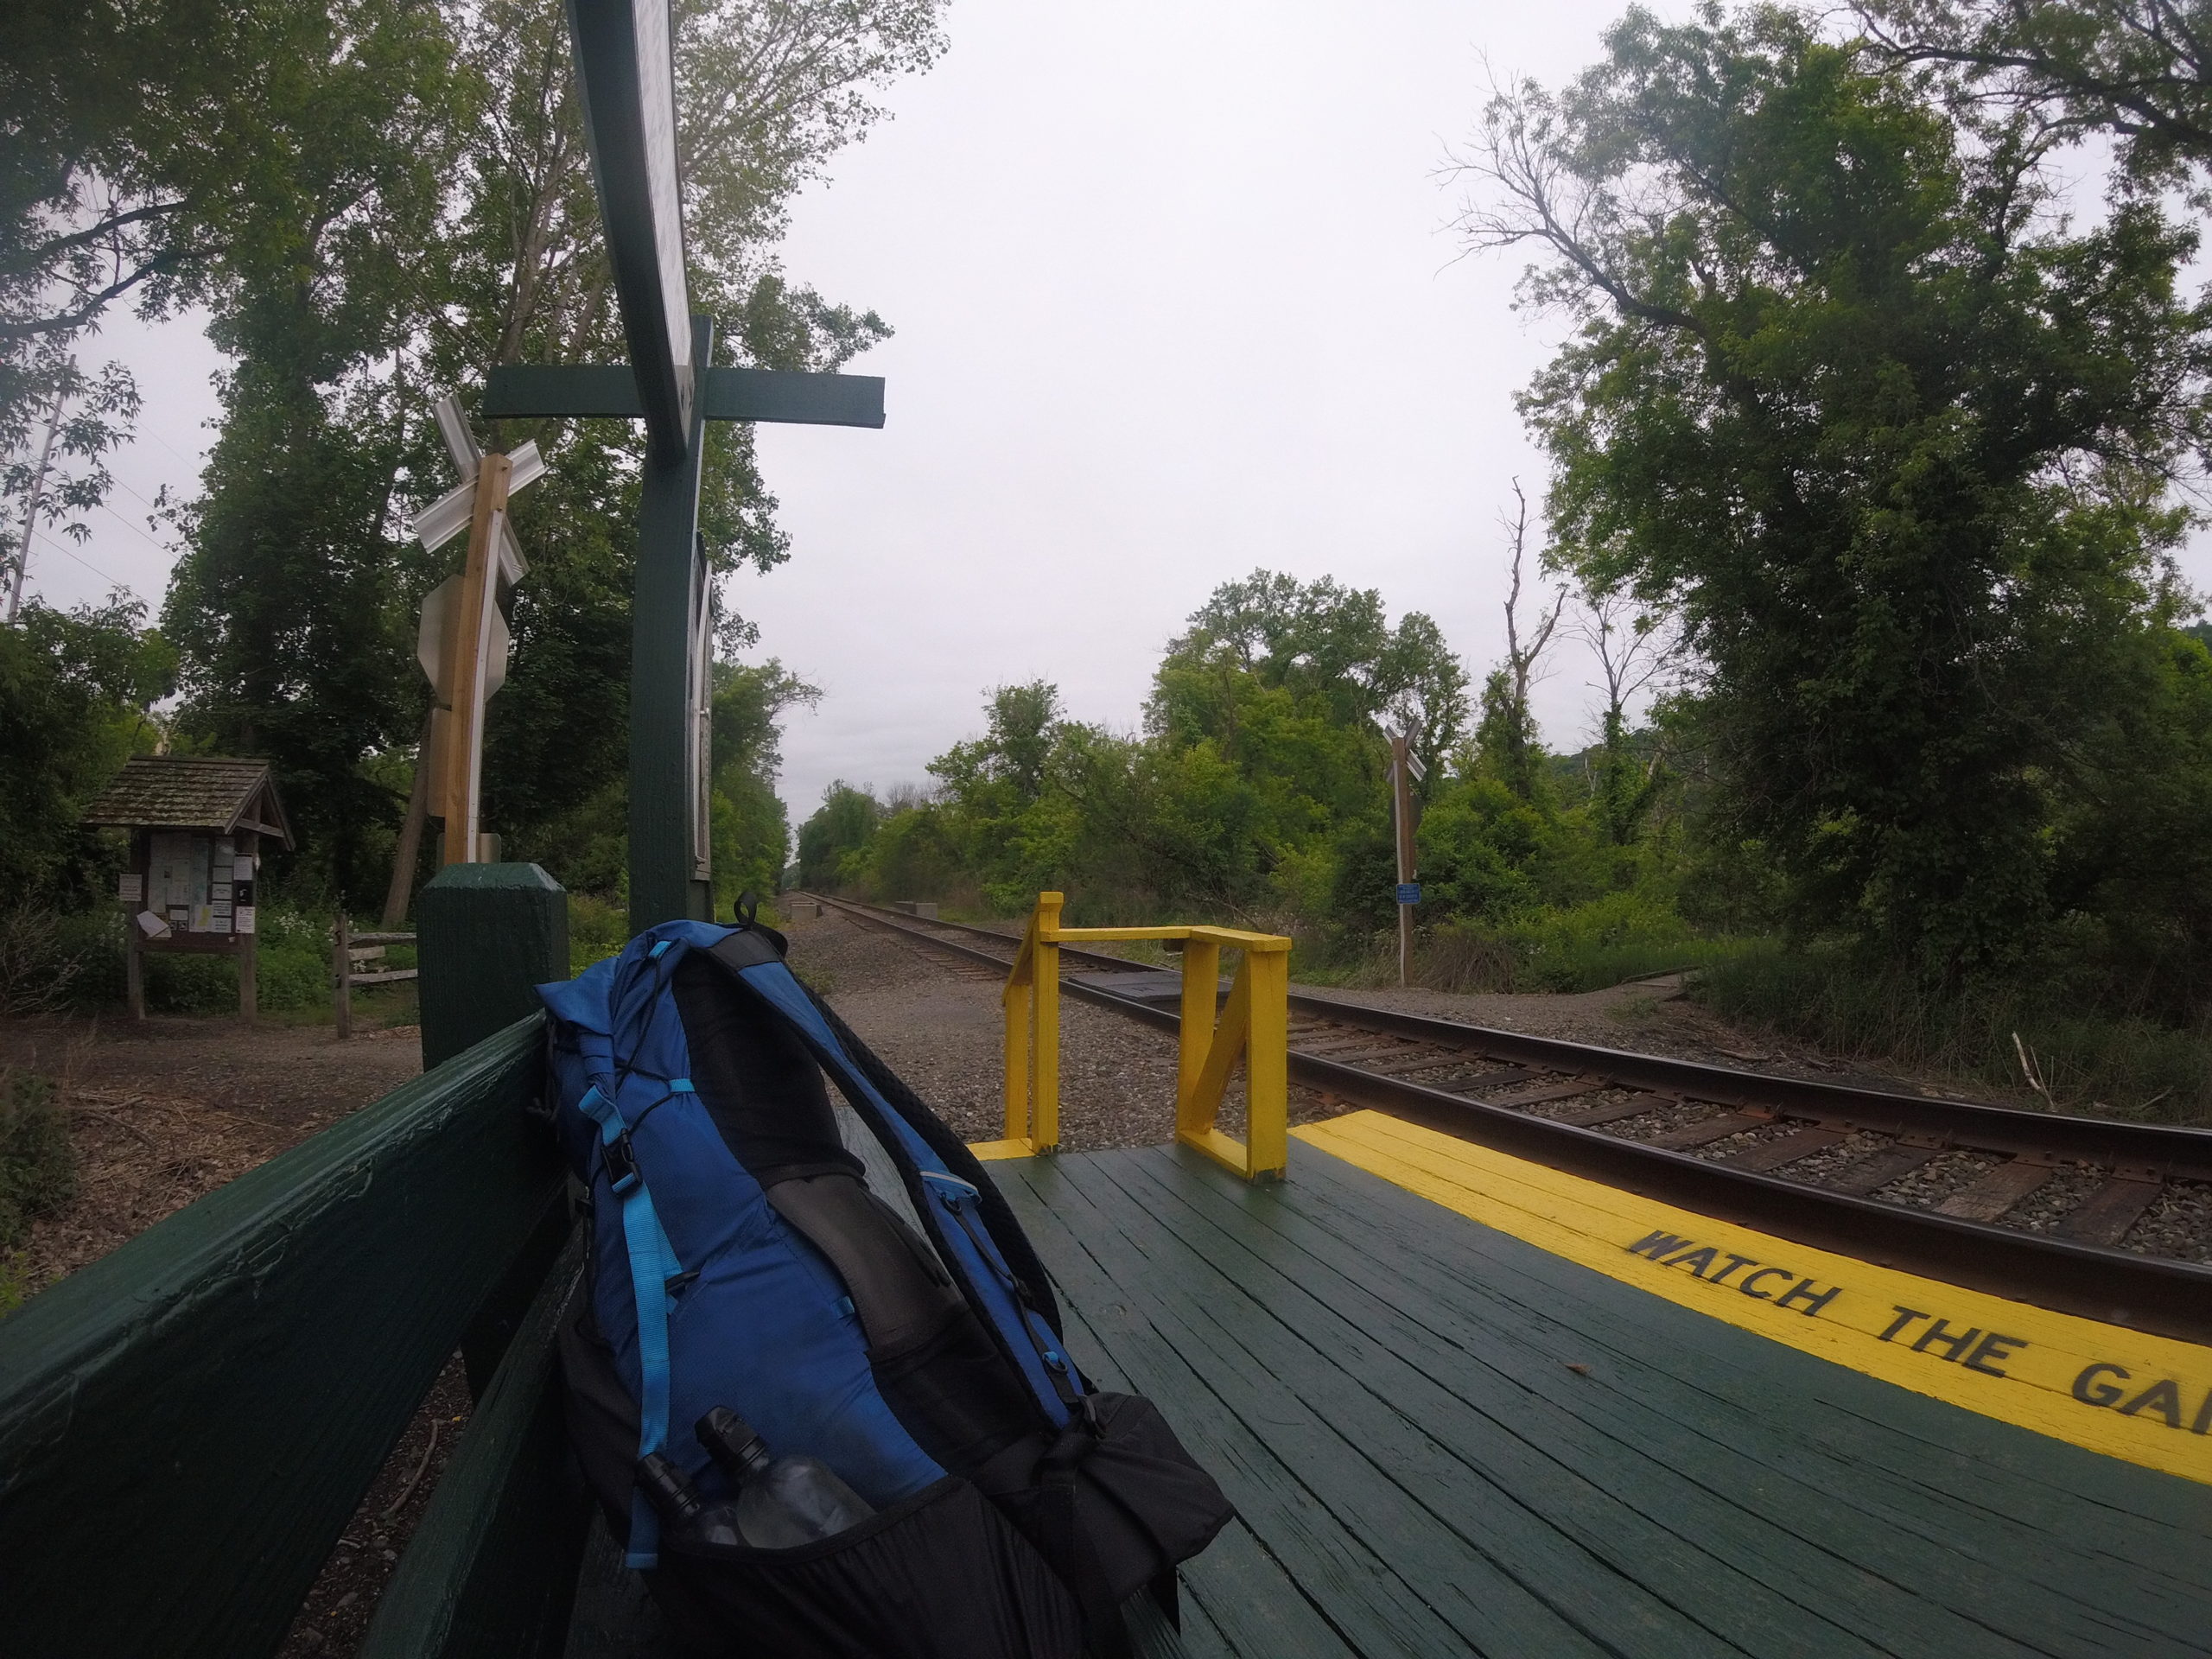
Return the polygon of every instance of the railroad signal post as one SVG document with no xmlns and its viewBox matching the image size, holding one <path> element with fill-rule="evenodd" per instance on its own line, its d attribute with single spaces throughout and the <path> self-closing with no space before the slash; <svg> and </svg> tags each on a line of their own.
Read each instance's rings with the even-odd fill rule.
<svg viewBox="0 0 2212 1659">
<path fill-rule="evenodd" d="M 1392 755 L 1389 775 L 1392 785 L 1396 879 L 1395 899 L 1398 908 L 1398 954 L 1400 987 L 1409 986 L 1414 932 L 1413 907 L 1420 902 L 1414 834 L 1415 818 L 1411 785 L 1425 777 L 1425 766 L 1411 751 L 1412 728 L 1404 730 L 1385 728 Z"/>
<path fill-rule="evenodd" d="M 417 645 L 417 659 L 434 688 L 434 704 L 394 878 L 395 895 L 404 899 L 404 883 L 411 880 L 423 819 L 435 816 L 445 824 L 442 865 L 486 861 L 480 825 L 485 704 L 504 683 L 510 643 L 499 594 L 517 584 L 528 569 L 507 516 L 509 499 L 546 470 L 535 442 L 526 442 L 511 454 L 483 453 L 475 442 L 456 399 L 448 395 L 435 406 L 440 429 L 461 477 L 459 486 L 416 517 L 411 527 L 426 549 L 434 550 L 467 530 L 468 536 L 463 571 L 433 589 L 423 603 Z"/>
<path fill-rule="evenodd" d="M 594 178 L 631 362 L 607 365 L 506 365 L 491 371 L 481 408 L 486 417 L 640 418 L 647 429 L 634 594 L 629 806 L 630 925 L 633 932 L 665 919 L 707 918 L 712 908 L 707 799 L 707 720 L 712 696 L 709 575 L 697 525 L 705 421 L 741 420 L 880 428 L 884 421 L 881 378 L 712 366 L 714 323 L 689 307 L 677 159 L 670 14 L 666 0 L 572 0 L 569 9 Z"/>
</svg>

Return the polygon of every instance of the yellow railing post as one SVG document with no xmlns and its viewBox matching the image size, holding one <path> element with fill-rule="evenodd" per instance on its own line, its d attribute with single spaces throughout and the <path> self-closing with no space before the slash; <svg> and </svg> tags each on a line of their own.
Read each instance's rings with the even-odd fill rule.
<svg viewBox="0 0 2212 1659">
<path fill-rule="evenodd" d="M 1005 1138 L 973 1147 L 979 1157 L 1006 1158 L 1052 1153 L 1058 1141 L 1058 957 L 1062 944 L 1121 940 L 1181 941 L 1183 952 L 1174 1136 L 1254 1182 L 1281 1179 L 1287 1165 L 1287 1011 L 1288 938 L 1230 929 L 1195 926 L 1068 929 L 1061 925 L 1064 894 L 1041 892 L 1002 993 Z M 1247 1066 L 1247 1135 L 1241 1142 L 1215 1127 L 1228 1083 L 1240 1058 Z M 1216 1017 L 1222 952 L 1226 947 L 1242 955 L 1226 1004 Z"/>
<path fill-rule="evenodd" d="M 1032 1099 L 1030 1139 L 1036 1153 L 1047 1154 L 1058 1148 L 1059 1030 L 1058 942 L 1064 896 L 1058 893 L 1041 893 L 1033 918 L 1035 941 L 1032 974 L 1032 1039 L 1034 1087 Z"/>
<path fill-rule="evenodd" d="M 1245 1160 L 1248 1179 L 1280 1179 L 1287 1167 L 1287 950 L 1255 948 L 1244 953 L 1250 985 L 1246 1042 L 1247 1121 Z"/>
<path fill-rule="evenodd" d="M 1182 962 L 1176 1123 L 1177 1136 L 1198 1133 L 1211 1126 L 1213 1114 L 1211 1103 L 1203 1100 L 1198 1090 L 1216 1022 L 1221 948 L 1217 942 L 1192 937 L 1185 942 Z"/>
<path fill-rule="evenodd" d="M 1035 924 L 1033 917 L 1001 996 L 1004 1016 L 1003 1056 L 1004 1138 L 1007 1144 L 1027 1145 L 1029 1136 L 1029 1052 L 1031 988 L 1031 969 L 1033 958 Z"/>
</svg>

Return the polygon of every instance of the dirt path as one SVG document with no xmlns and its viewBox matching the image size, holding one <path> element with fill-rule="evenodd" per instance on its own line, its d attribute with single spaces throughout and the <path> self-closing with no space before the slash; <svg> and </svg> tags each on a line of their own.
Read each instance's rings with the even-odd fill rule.
<svg viewBox="0 0 2212 1659">
<path fill-rule="evenodd" d="M 329 1027 L 243 1023 L 232 1019 L 156 1018 L 137 1027 L 120 1018 L 0 1021 L 0 1067 L 39 1072 L 59 1082 L 79 1160 L 79 1196 L 61 1213 L 36 1219 L 14 1266 L 21 1288 L 27 1294 L 97 1259 L 143 1229 L 420 1073 L 419 1033 L 412 1026 L 361 1033 L 341 1046 Z"/>
</svg>

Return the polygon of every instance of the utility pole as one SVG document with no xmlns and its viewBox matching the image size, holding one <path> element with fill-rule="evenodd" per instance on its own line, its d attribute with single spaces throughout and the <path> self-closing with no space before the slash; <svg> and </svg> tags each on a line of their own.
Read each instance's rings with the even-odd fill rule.
<svg viewBox="0 0 2212 1659">
<path fill-rule="evenodd" d="M 1410 750 L 1411 729 L 1402 731 L 1385 727 L 1392 757 L 1389 774 L 1392 785 L 1397 887 L 1399 982 L 1402 988 L 1409 986 L 1414 938 L 1414 909 L 1421 896 L 1416 877 L 1414 805 L 1411 791 L 1412 782 L 1425 777 L 1425 768 Z"/>
<path fill-rule="evenodd" d="M 25 510 L 22 531 L 10 580 L 6 620 L 7 626 L 15 626 L 18 620 L 33 532 L 66 398 L 67 388 L 66 381 L 58 387 Z"/>
</svg>

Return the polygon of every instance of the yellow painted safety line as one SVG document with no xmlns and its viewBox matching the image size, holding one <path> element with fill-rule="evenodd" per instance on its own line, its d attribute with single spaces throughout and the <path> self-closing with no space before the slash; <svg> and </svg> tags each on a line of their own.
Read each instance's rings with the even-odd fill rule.
<svg viewBox="0 0 2212 1659">
<path fill-rule="evenodd" d="M 1719 1221 L 1365 1110 L 1294 1130 L 1306 1142 L 1478 1222 L 1681 1306 L 1929 1397 L 2145 1466 L 2212 1484 L 2212 1349 L 2049 1310 L 1883 1267 Z"/>
</svg>

